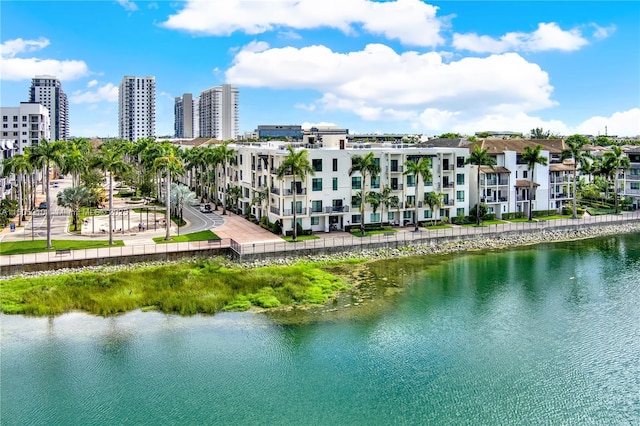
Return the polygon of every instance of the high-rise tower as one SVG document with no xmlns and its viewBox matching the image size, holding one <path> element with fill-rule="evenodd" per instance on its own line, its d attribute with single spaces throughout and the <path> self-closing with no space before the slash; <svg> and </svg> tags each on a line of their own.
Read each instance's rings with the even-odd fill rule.
<svg viewBox="0 0 640 426">
<path fill-rule="evenodd" d="M 151 76 L 144 77 L 126 76 L 122 79 L 119 88 L 119 137 L 134 142 L 141 138 L 151 137 L 155 137 L 155 77 Z"/>
<path fill-rule="evenodd" d="M 50 134 L 53 140 L 67 140 L 69 136 L 69 114 L 67 96 L 62 89 L 61 82 L 54 76 L 41 75 L 33 78 L 29 94 L 29 103 L 38 103 L 46 107 L 49 110 Z"/>
<path fill-rule="evenodd" d="M 239 92 L 237 87 L 233 87 L 227 83 L 221 86 L 216 86 L 201 92 L 199 103 L 199 114 L 200 136 L 215 138 L 222 140 L 231 140 L 237 138 L 239 131 L 238 108 L 238 102 Z"/>
</svg>

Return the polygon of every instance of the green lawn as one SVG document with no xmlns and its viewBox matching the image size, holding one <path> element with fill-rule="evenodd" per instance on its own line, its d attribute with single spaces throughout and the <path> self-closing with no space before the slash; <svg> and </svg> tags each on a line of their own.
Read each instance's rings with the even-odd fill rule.
<svg viewBox="0 0 640 426">
<path fill-rule="evenodd" d="M 449 229 L 453 227 L 452 226 L 446 225 L 436 225 L 434 226 L 425 226 L 424 229 L 431 230 L 445 229 Z"/>
<path fill-rule="evenodd" d="M 505 224 L 507 221 L 496 219 L 494 220 L 484 220 L 480 223 L 479 227 L 483 227 L 493 225 L 501 224 Z M 474 227 L 478 227 L 478 225 L 474 222 L 475 223 L 465 224 L 464 224 L 460 226 Z M 521 221 L 520 219 L 516 219 L 515 221 Z"/>
<path fill-rule="evenodd" d="M 164 237 L 158 237 L 152 239 L 158 244 L 172 243 L 179 242 L 187 242 L 204 241 L 221 239 L 216 234 L 209 230 L 194 233 L 179 235 L 171 235 L 171 239 L 167 242 Z"/>
<path fill-rule="evenodd" d="M 615 214 L 615 209 L 613 208 L 605 208 L 593 207 L 589 207 L 588 206 L 587 211 L 591 216 L 604 215 L 611 214 Z"/>
<path fill-rule="evenodd" d="M 0 254 L 2 255 L 23 254 L 41 252 L 60 250 L 74 250 L 109 247 L 108 241 L 102 240 L 94 240 L 90 241 L 78 240 L 52 240 L 53 249 L 49 250 L 46 249 L 46 240 L 36 240 L 32 241 L 17 241 L 3 242 Z M 122 240 L 114 240 L 113 246 L 123 246 L 124 244 Z"/>
<path fill-rule="evenodd" d="M 549 216 L 541 217 L 537 218 L 538 220 L 543 221 L 561 219 L 569 219 L 573 217 L 570 215 L 551 215 L 553 216 Z"/>
<path fill-rule="evenodd" d="M 298 235 L 297 238 L 296 242 L 302 241 L 319 239 L 321 237 L 319 237 L 315 235 Z M 282 239 L 288 242 L 293 242 L 292 237 L 293 236 L 283 236 Z"/>
<path fill-rule="evenodd" d="M 398 232 L 395 229 L 391 228 L 383 228 L 385 229 L 373 230 L 366 230 L 365 233 L 364 237 L 381 234 L 390 233 L 394 233 Z M 362 237 L 361 233 L 359 228 L 352 228 L 350 232 L 352 236 L 357 237 Z"/>
</svg>

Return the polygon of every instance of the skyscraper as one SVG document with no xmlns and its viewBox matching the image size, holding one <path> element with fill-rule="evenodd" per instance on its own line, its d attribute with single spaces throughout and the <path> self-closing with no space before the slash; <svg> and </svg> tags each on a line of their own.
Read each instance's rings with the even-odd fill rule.
<svg viewBox="0 0 640 426">
<path fill-rule="evenodd" d="M 174 106 L 175 118 L 174 128 L 175 130 L 175 137 L 180 138 L 193 138 L 199 136 L 196 132 L 196 123 L 198 122 L 197 109 L 192 94 L 186 93 L 181 97 L 176 97 Z"/>
<path fill-rule="evenodd" d="M 53 140 L 67 140 L 69 136 L 69 116 L 67 96 L 62 89 L 60 81 L 54 76 L 40 75 L 32 79 L 29 95 L 29 103 L 38 103 L 46 107 L 49 111 L 50 135 Z"/>
<path fill-rule="evenodd" d="M 155 137 L 155 77 L 151 76 L 144 77 L 126 76 L 122 79 L 119 88 L 119 137 L 134 142 L 141 138 L 151 137 Z"/>
<path fill-rule="evenodd" d="M 238 102 L 239 92 L 237 87 L 233 87 L 227 83 L 221 86 L 215 86 L 200 93 L 199 110 L 200 137 L 209 137 L 224 140 L 236 139 L 239 132 L 238 109 Z"/>
</svg>

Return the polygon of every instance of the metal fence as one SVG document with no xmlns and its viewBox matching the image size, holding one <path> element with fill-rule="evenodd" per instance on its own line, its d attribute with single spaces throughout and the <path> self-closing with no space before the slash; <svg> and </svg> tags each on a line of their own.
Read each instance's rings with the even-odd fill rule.
<svg viewBox="0 0 640 426">
<path fill-rule="evenodd" d="M 486 225 L 481 227 L 469 226 L 457 226 L 441 229 L 418 228 L 418 232 L 413 232 L 413 226 L 397 227 L 391 231 L 364 237 L 359 237 L 341 232 L 333 237 L 334 233 L 323 234 L 322 238 L 291 243 L 284 241 L 252 243 L 242 243 L 227 238 L 219 240 L 163 244 L 144 244 L 73 250 L 61 250 L 36 253 L 0 256 L 0 265 L 5 266 L 88 260 L 93 259 L 107 259 L 164 254 L 167 258 L 171 255 L 176 255 L 216 249 L 232 250 L 240 258 L 245 255 L 292 253 L 301 253 L 332 249 L 336 251 L 356 249 L 360 250 L 388 245 L 402 246 L 428 243 L 435 240 L 450 239 L 468 239 L 495 236 L 516 232 L 529 232 L 587 228 L 593 225 L 616 225 L 640 221 L 640 210 L 617 215 L 608 215 L 569 219 L 542 220 L 533 222 L 514 222 Z"/>
</svg>

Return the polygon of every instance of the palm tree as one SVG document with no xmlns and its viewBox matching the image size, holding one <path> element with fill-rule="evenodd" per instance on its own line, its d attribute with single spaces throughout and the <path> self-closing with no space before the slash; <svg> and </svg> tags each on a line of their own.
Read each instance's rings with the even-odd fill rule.
<svg viewBox="0 0 640 426">
<path fill-rule="evenodd" d="M 258 206 L 258 217 L 256 218 L 258 221 L 261 219 L 262 213 L 262 205 L 263 201 L 268 200 L 269 192 L 267 187 L 264 188 L 260 190 L 254 190 L 254 196 L 251 201 L 251 205 L 255 205 Z"/>
<path fill-rule="evenodd" d="M 58 205 L 72 209 L 74 231 L 78 231 L 78 212 L 80 207 L 88 205 L 92 198 L 92 194 L 88 188 L 81 186 L 77 186 L 64 189 L 64 190 L 58 193 L 57 198 Z"/>
<path fill-rule="evenodd" d="M 422 181 L 426 183 L 431 180 L 433 176 L 431 170 L 431 159 L 424 157 L 417 162 L 409 159 L 405 164 L 405 168 L 404 175 L 413 175 L 415 178 L 415 189 L 416 197 L 414 219 L 414 231 L 418 232 L 418 211 L 419 205 L 418 200 L 420 177 L 422 177 Z"/>
<path fill-rule="evenodd" d="M 183 169 L 182 162 L 176 154 L 175 150 L 172 146 L 166 155 L 155 159 L 154 164 L 154 168 L 161 172 L 164 171 L 165 175 L 165 183 L 166 187 L 165 196 L 165 205 L 166 209 L 165 213 L 166 231 L 165 241 L 169 241 L 171 239 L 170 234 L 170 186 L 172 173 L 175 175 L 182 173 Z"/>
<path fill-rule="evenodd" d="M 378 194 L 378 199 L 379 203 L 382 207 L 382 213 L 381 211 L 382 219 L 383 224 L 386 218 L 388 222 L 388 217 L 385 218 L 385 208 L 390 209 L 392 202 L 391 197 L 392 199 L 392 190 L 390 187 L 383 185 L 381 190 Z"/>
<path fill-rule="evenodd" d="M 477 209 L 476 216 L 477 224 L 479 227 L 481 218 L 480 215 L 480 203 L 481 205 L 480 192 L 481 184 L 480 180 L 481 166 L 489 166 L 493 167 L 495 163 L 495 159 L 488 155 L 488 149 L 481 149 L 479 145 L 475 145 L 470 155 L 465 162 L 465 164 L 471 164 L 477 166 Z"/>
<path fill-rule="evenodd" d="M 72 186 L 74 187 L 80 185 L 80 174 L 87 169 L 87 162 L 86 160 L 88 152 L 83 152 L 80 147 L 72 140 L 66 142 L 65 143 L 60 167 L 63 174 L 71 174 L 72 178 Z"/>
<path fill-rule="evenodd" d="M 366 193 L 366 178 L 368 173 L 374 180 L 380 173 L 382 169 L 374 157 L 374 152 L 370 152 L 363 156 L 354 156 L 352 159 L 352 166 L 349 171 L 349 176 L 356 172 L 360 172 L 362 179 L 362 189 L 360 193 L 360 215 L 361 213 L 360 227 L 361 235 L 365 236 L 364 217 L 364 209 Z"/>
<path fill-rule="evenodd" d="M 99 168 L 104 172 L 109 174 L 109 224 L 108 228 L 109 236 L 109 245 L 113 245 L 113 217 L 113 179 L 114 175 L 119 175 L 126 172 L 129 168 L 129 165 L 123 160 L 124 152 L 120 149 L 103 144 L 100 147 L 101 154 L 94 159 L 93 166 Z"/>
<path fill-rule="evenodd" d="M 529 203 L 529 212 L 528 221 L 532 221 L 533 215 L 534 185 L 534 172 L 536 164 L 547 166 L 547 157 L 541 156 L 542 145 L 538 144 L 533 148 L 526 146 L 521 156 L 522 161 L 527 164 L 530 174 Z"/>
<path fill-rule="evenodd" d="M 432 191 L 432 192 L 427 193 L 425 196 L 425 204 L 429 206 L 429 207 L 432 212 L 442 207 L 443 203 L 443 194 L 436 193 Z M 433 215 L 433 219 L 435 223 L 435 215 Z"/>
<path fill-rule="evenodd" d="M 25 204 L 23 195 L 24 177 L 32 170 L 32 166 L 29 162 L 27 157 L 23 154 L 18 154 L 14 156 L 4 159 L 2 169 L 4 177 L 7 177 L 15 173 L 16 178 L 18 197 L 18 226 L 21 226 L 22 220 L 26 220 L 24 205 Z"/>
<path fill-rule="evenodd" d="M 186 186 L 181 184 L 171 183 L 170 193 L 171 205 L 175 209 L 176 215 L 179 219 L 180 224 L 178 226 L 178 236 L 180 229 L 180 225 L 183 221 L 183 210 L 185 205 L 193 205 L 198 204 L 197 195 L 193 192 Z"/>
<path fill-rule="evenodd" d="M 562 151 L 562 160 L 569 159 L 573 159 L 573 192 L 572 196 L 573 200 L 573 219 L 577 218 L 577 201 L 576 190 L 577 178 L 576 180 L 578 163 L 582 164 L 583 154 L 582 147 L 588 143 L 588 139 L 584 136 L 576 134 L 576 135 L 569 136 L 565 142 L 567 148 Z"/>
<path fill-rule="evenodd" d="M 35 162 L 41 162 L 44 167 L 43 187 L 46 195 L 46 222 L 47 237 L 46 248 L 51 250 L 51 209 L 50 196 L 49 179 L 50 169 L 53 164 L 59 165 L 61 162 L 61 155 L 65 142 L 59 141 L 50 142 L 43 138 L 37 146 L 33 147 L 32 154 Z"/>
<path fill-rule="evenodd" d="M 30 210 L 35 209 L 36 201 L 36 193 L 38 178 L 38 173 L 43 171 L 44 165 L 44 161 L 43 157 L 38 154 L 36 148 L 37 144 L 36 146 L 30 146 L 25 148 L 24 151 L 27 160 L 31 166 L 31 172 L 29 177 L 31 189 L 30 190 Z"/>
<path fill-rule="evenodd" d="M 210 201 L 212 197 L 213 199 L 214 207 L 217 212 L 218 207 L 217 184 L 217 167 L 221 164 L 220 151 L 208 145 L 204 150 L 203 156 L 204 158 L 204 165 L 203 172 L 206 177 L 207 195 L 206 199 Z M 212 187 L 213 189 L 213 197 L 212 196 Z"/>
<path fill-rule="evenodd" d="M 222 198 L 223 202 L 223 208 L 222 215 L 226 215 L 226 199 L 227 183 L 226 174 L 228 165 L 235 163 L 235 150 L 228 147 L 228 143 L 226 142 L 214 149 L 217 153 L 216 157 L 218 158 L 222 166 L 223 172 L 222 179 L 223 177 L 223 194 Z"/>
<path fill-rule="evenodd" d="M 619 170 L 630 169 L 630 159 L 625 155 L 620 147 L 616 146 L 612 146 L 610 151 L 605 152 L 603 156 L 603 164 L 605 164 L 607 169 L 611 170 L 614 177 L 614 194 L 615 214 L 619 214 L 618 207 L 618 178 Z"/>
<path fill-rule="evenodd" d="M 287 156 L 277 169 L 277 175 L 278 179 L 283 179 L 286 175 L 291 174 L 293 178 L 292 184 L 293 202 L 293 230 L 292 239 L 295 243 L 297 239 L 297 210 L 296 205 L 297 181 L 298 177 L 302 183 L 305 181 L 307 175 L 315 175 L 315 172 L 308 158 L 308 150 L 302 149 L 297 152 L 290 143 L 287 148 L 288 152 Z"/>
</svg>

